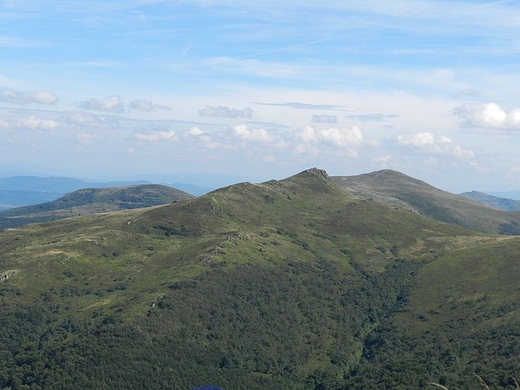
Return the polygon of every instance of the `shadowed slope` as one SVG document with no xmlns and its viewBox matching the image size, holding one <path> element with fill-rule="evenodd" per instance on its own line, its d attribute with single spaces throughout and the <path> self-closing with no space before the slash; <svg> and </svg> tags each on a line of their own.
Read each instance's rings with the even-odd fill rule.
<svg viewBox="0 0 520 390">
<path fill-rule="evenodd" d="M 476 191 L 472 191 L 459 194 L 462 196 L 484 205 L 498 209 L 508 211 L 520 211 L 520 201 L 492 196 L 481 192 Z"/>
<path fill-rule="evenodd" d="M 373 199 L 379 202 L 411 210 L 423 216 L 463 227 L 472 230 L 491 233 L 510 234 L 520 234 L 520 214 L 493 209 L 470 200 L 464 197 L 440 190 L 422 181 L 410 177 L 398 172 L 390 170 L 383 170 L 371 173 L 355 176 L 337 176 L 331 178 L 335 183 L 354 196 L 363 199 Z"/>
</svg>

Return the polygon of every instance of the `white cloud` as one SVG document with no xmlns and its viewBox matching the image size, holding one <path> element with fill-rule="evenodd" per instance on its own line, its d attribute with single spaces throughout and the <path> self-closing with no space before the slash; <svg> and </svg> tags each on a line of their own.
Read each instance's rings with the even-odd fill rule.
<svg viewBox="0 0 520 390">
<path fill-rule="evenodd" d="M 10 121 L 0 120 L 0 129 L 5 129 L 12 130 L 17 129 L 40 130 L 51 130 L 55 129 L 60 125 L 57 121 L 46 119 L 39 118 L 33 115 L 23 118 L 18 119 L 15 121 Z"/>
<path fill-rule="evenodd" d="M 195 127 L 190 128 L 190 130 L 188 132 L 189 135 L 194 136 L 200 136 L 204 134 L 204 133 L 200 128 L 193 126 Z"/>
<path fill-rule="evenodd" d="M 251 118 L 254 113 L 252 109 L 248 107 L 243 109 L 230 108 L 223 106 L 213 107 L 206 105 L 203 109 L 199 110 L 199 115 L 211 117 L 230 118 Z"/>
<path fill-rule="evenodd" d="M 136 134 L 136 138 L 141 141 L 149 142 L 170 141 L 175 141 L 177 140 L 177 136 L 175 132 L 172 130 L 168 130 L 170 131 L 158 131 L 147 134 Z"/>
<path fill-rule="evenodd" d="M 152 101 L 148 100 L 138 99 L 130 102 L 129 106 L 127 106 L 131 109 L 134 109 L 149 112 L 159 110 L 164 110 L 171 111 L 171 107 L 165 105 L 161 105 L 155 104 Z"/>
<path fill-rule="evenodd" d="M 148 100 L 134 100 L 130 102 L 129 107 L 129 108 L 134 109 L 145 111 L 154 111 L 155 109 L 153 102 Z"/>
<path fill-rule="evenodd" d="M 19 128 L 23 128 L 32 130 L 36 130 L 40 129 L 45 130 L 51 130 L 56 128 L 59 126 L 58 122 L 52 120 L 42 119 L 32 115 L 28 117 L 20 119 L 17 125 Z"/>
<path fill-rule="evenodd" d="M 362 145 L 364 141 L 362 132 L 358 126 L 354 126 L 351 128 L 337 128 L 331 127 L 323 129 L 315 129 L 314 126 L 306 126 L 298 133 L 298 137 L 305 143 L 318 143 L 318 142 L 332 146 L 339 147 L 358 147 Z"/>
<path fill-rule="evenodd" d="M 81 102 L 79 105 L 79 107 L 89 110 L 93 110 L 110 112 L 115 113 L 123 113 L 125 110 L 125 106 L 123 101 L 121 97 L 117 96 L 113 96 L 106 99 L 102 99 L 92 98 L 87 101 Z"/>
<path fill-rule="evenodd" d="M 360 146 L 363 144 L 363 135 L 359 127 L 355 126 L 351 128 L 340 129 L 338 128 L 330 128 L 319 130 L 319 134 L 320 138 L 331 144 L 335 146 L 341 147 L 345 147 Z"/>
<path fill-rule="evenodd" d="M 249 129 L 247 125 L 243 124 L 233 127 L 233 134 L 244 140 L 260 143 L 271 143 L 276 142 L 277 137 L 271 134 L 265 129 L 261 128 L 257 128 Z"/>
<path fill-rule="evenodd" d="M 66 112 L 63 117 L 64 121 L 70 124 L 84 126 L 101 126 L 110 124 L 115 122 L 115 119 L 109 120 L 103 116 L 97 115 L 89 112 L 76 110 L 77 111 Z"/>
<path fill-rule="evenodd" d="M 461 118 L 466 126 L 494 129 L 509 129 L 520 130 L 520 108 L 516 108 L 508 111 L 495 103 L 489 103 L 483 104 L 472 105 L 468 104 L 458 107 L 454 110 L 454 114 Z"/>
<path fill-rule="evenodd" d="M 313 115 L 312 118 L 312 122 L 315 123 L 337 123 L 337 117 L 334 115 Z"/>
<path fill-rule="evenodd" d="M 473 151 L 464 149 L 453 142 L 450 138 L 443 136 L 437 136 L 428 132 L 426 132 L 408 135 L 399 135 L 397 138 L 397 143 L 401 145 L 418 149 L 432 153 L 446 155 L 462 159 L 473 159 L 475 156 Z"/>
<path fill-rule="evenodd" d="M 0 95 L 0 102 L 12 103 L 25 105 L 33 103 L 38 104 L 50 105 L 54 104 L 58 101 L 58 97 L 54 93 L 47 91 L 39 91 L 19 92 L 12 90 L 7 89 L 3 91 Z"/>
</svg>

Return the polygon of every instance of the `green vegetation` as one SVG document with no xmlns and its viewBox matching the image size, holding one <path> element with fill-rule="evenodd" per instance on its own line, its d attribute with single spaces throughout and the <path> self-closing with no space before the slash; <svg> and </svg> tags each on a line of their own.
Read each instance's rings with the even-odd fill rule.
<svg viewBox="0 0 520 390">
<path fill-rule="evenodd" d="M 11 209 L 0 212 L 0 229 L 11 228 L 31 223 L 43 222 L 83 215 L 108 212 L 120 210 L 142 208 L 165 204 L 185 199 L 193 198 L 192 196 L 182 191 L 162 185 L 136 185 L 131 186 L 108 188 L 90 188 L 77 190 L 51 202 Z"/>
<path fill-rule="evenodd" d="M 486 235 L 423 217 L 410 211 L 352 197 L 333 182 L 324 172 L 314 169 L 281 181 L 272 181 L 256 185 L 248 183 L 223 188 L 200 197 L 162 206 L 78 217 L 0 231 L 0 389 L 188 389 L 210 382 L 228 389 L 418 389 L 436 383 L 449 388 L 475 388 L 475 372 L 494 388 L 515 388 L 513 377 L 519 377 L 520 335 L 519 276 L 520 240 L 515 237 Z"/>
</svg>

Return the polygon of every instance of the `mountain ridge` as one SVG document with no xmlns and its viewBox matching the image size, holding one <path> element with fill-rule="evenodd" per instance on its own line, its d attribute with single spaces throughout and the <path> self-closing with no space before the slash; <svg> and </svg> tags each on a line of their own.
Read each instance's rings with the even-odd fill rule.
<svg viewBox="0 0 520 390">
<path fill-rule="evenodd" d="M 411 210 L 423 216 L 477 231 L 499 234 L 520 234 L 520 213 L 494 209 L 470 200 L 465 197 L 441 190 L 422 181 L 393 170 L 383 170 L 354 176 L 336 176 L 331 179 L 349 193 L 361 199 L 373 199 L 386 204 Z"/>
<path fill-rule="evenodd" d="M 470 389 L 477 372 L 493 387 L 507 387 L 518 368 L 520 322 L 518 289 L 520 245 L 519 237 L 479 233 L 422 216 L 412 211 L 351 195 L 323 171 L 312 168 L 285 179 L 253 184 L 247 182 L 221 188 L 199 197 L 151 208 L 87 215 L 0 231 L 0 388 L 34 388 L 189 389 L 211 382 L 228 389 L 315 389 L 426 388 L 432 382 Z"/>
</svg>

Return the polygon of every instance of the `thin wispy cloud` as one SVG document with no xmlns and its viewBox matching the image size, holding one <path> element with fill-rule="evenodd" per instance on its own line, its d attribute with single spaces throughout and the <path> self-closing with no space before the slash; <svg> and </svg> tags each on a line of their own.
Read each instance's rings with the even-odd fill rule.
<svg viewBox="0 0 520 390">
<path fill-rule="evenodd" d="M 323 114 L 321 115 L 313 115 L 311 119 L 312 122 L 315 123 L 331 123 L 329 124 L 337 123 L 337 117 L 334 115 L 327 115 Z"/>
<path fill-rule="evenodd" d="M 208 117 L 229 118 L 251 118 L 254 113 L 252 109 L 248 107 L 243 109 L 230 108 L 225 106 L 220 106 L 214 107 L 206 105 L 203 109 L 199 110 L 199 115 Z"/>
<path fill-rule="evenodd" d="M 298 102 L 275 103 L 263 102 L 252 102 L 255 104 L 269 106 L 289 107 L 298 109 L 315 110 L 322 110 L 343 111 L 347 109 L 341 106 L 324 104 L 314 104 Z"/>
<path fill-rule="evenodd" d="M 121 97 L 117 96 L 115 96 L 105 99 L 91 98 L 78 104 L 79 107 L 88 110 L 103 111 L 113 113 L 123 113 L 125 110 L 125 105 Z"/>
<path fill-rule="evenodd" d="M 11 130 L 53 130 L 59 127 L 60 123 L 54 120 L 42 118 L 32 115 L 28 117 L 24 117 L 14 121 L 10 120 L 0 120 L 0 129 Z"/>
<path fill-rule="evenodd" d="M 387 115 L 379 113 L 374 113 L 376 114 L 365 114 L 351 115 L 347 116 L 347 118 L 358 121 L 365 122 L 385 122 L 389 119 L 396 118 L 399 116 L 397 115 Z"/>
</svg>

